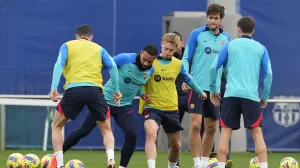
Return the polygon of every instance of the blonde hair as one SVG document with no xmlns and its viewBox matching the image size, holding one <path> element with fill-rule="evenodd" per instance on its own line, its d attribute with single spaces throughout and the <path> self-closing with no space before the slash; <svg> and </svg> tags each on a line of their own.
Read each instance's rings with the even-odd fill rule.
<svg viewBox="0 0 300 168">
<path fill-rule="evenodd" d="M 174 33 L 168 33 L 166 34 L 162 37 L 162 41 L 165 42 L 170 43 L 174 45 L 175 45 L 178 49 L 181 43 L 180 37 Z"/>
</svg>

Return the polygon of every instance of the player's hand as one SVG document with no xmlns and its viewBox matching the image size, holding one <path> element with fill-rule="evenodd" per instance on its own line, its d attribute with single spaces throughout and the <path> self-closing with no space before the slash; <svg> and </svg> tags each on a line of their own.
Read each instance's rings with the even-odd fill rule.
<svg viewBox="0 0 300 168">
<path fill-rule="evenodd" d="M 202 100 L 206 100 L 207 98 L 207 94 L 204 92 L 200 95 L 199 96 Z"/>
<path fill-rule="evenodd" d="M 219 94 L 218 93 L 212 94 L 211 92 L 210 96 L 211 102 L 217 107 L 221 106 L 220 105 L 220 102 L 221 98 Z"/>
<path fill-rule="evenodd" d="M 182 91 L 183 91 L 187 92 L 190 88 L 189 87 L 186 83 L 183 83 L 182 86 Z"/>
<path fill-rule="evenodd" d="M 122 95 L 119 91 L 118 93 L 114 93 L 113 96 L 115 104 L 117 104 L 120 108 L 120 103 L 122 96 Z"/>
<path fill-rule="evenodd" d="M 262 99 L 261 98 L 260 103 L 261 108 L 266 108 L 267 104 L 267 101 Z"/>
<path fill-rule="evenodd" d="M 57 91 L 58 90 L 51 90 L 50 95 L 50 97 L 53 102 L 57 102 L 58 100 L 58 95 L 59 95 Z"/>
<path fill-rule="evenodd" d="M 142 100 L 143 99 L 147 104 L 151 103 L 151 98 L 149 94 L 144 94 L 140 96 Z"/>
</svg>

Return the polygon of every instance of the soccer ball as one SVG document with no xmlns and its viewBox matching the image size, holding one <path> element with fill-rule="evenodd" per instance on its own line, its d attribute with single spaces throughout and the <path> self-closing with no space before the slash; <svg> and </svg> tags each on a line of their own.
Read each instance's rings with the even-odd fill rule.
<svg viewBox="0 0 300 168">
<path fill-rule="evenodd" d="M 22 161 L 23 155 L 19 153 L 15 153 L 11 154 L 8 158 L 7 163 L 7 168 L 19 168 L 21 167 L 21 163 Z"/>
<path fill-rule="evenodd" d="M 40 164 L 40 159 L 34 154 L 28 154 L 24 156 L 23 155 L 22 165 L 21 163 L 22 167 L 23 168 L 39 168 Z"/>
<path fill-rule="evenodd" d="M 298 163 L 294 158 L 290 157 L 287 157 L 283 158 L 280 162 L 280 167 L 278 168 L 296 168 L 300 167 L 298 165 Z"/>
<path fill-rule="evenodd" d="M 260 166 L 259 162 L 258 157 L 255 157 L 251 159 L 249 164 L 249 168 L 260 168 Z"/>
<path fill-rule="evenodd" d="M 75 160 L 70 160 L 65 166 L 65 168 L 85 168 L 84 165 L 80 160 L 74 159 Z"/>
<path fill-rule="evenodd" d="M 218 168 L 218 160 L 215 158 L 210 158 L 208 164 L 208 168 Z"/>
<path fill-rule="evenodd" d="M 40 168 L 48 168 L 48 166 L 50 162 L 52 155 L 53 154 L 48 154 L 46 155 L 41 159 Z"/>
</svg>

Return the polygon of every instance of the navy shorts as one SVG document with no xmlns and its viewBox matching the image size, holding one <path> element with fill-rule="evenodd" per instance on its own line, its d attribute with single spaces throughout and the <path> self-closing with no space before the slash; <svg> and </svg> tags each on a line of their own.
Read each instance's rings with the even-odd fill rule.
<svg viewBox="0 0 300 168">
<path fill-rule="evenodd" d="M 109 119 L 110 114 L 108 106 L 104 98 L 104 96 L 100 87 L 88 86 L 80 86 L 82 87 L 77 87 L 71 88 L 66 90 L 61 101 L 59 103 L 57 107 L 57 111 L 63 114 L 68 118 L 72 120 L 74 120 L 80 112 L 81 112 L 86 104 L 93 118 L 97 121 L 105 121 L 108 117 Z"/>
<path fill-rule="evenodd" d="M 149 109 L 145 109 L 143 113 L 144 117 L 144 120 L 147 120 L 151 119 L 155 121 L 158 125 L 158 126 L 162 125 L 164 129 L 165 133 L 175 133 L 179 131 L 183 130 L 183 129 L 180 124 L 179 119 L 179 114 L 178 110 L 172 111 L 164 111 L 152 108 L 147 108 Z"/>
<path fill-rule="evenodd" d="M 223 127 L 228 127 L 234 129 L 232 130 L 236 130 L 240 128 L 240 122 L 241 114 L 243 115 L 244 121 L 244 127 L 246 128 L 261 127 L 262 121 L 262 114 L 259 102 L 248 99 L 241 98 L 235 97 L 228 97 L 223 99 L 221 103 L 222 109 L 220 121 L 220 126 Z"/>
<path fill-rule="evenodd" d="M 216 120 L 218 120 L 220 117 L 220 112 L 219 108 L 213 105 L 210 99 L 210 93 L 207 91 L 204 92 L 207 94 L 207 98 L 206 100 L 202 100 L 197 93 L 191 90 L 189 100 L 189 113 L 193 113 L 200 114 L 204 116 L 204 118 L 210 118 Z"/>
</svg>

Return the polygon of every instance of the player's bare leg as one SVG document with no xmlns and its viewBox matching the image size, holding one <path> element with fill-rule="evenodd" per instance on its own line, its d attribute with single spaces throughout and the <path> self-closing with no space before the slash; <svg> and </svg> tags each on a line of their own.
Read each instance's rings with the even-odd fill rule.
<svg viewBox="0 0 300 168">
<path fill-rule="evenodd" d="M 209 118 L 204 118 L 204 130 L 205 130 L 203 135 L 202 142 L 202 148 L 201 165 L 204 165 L 202 166 L 207 167 L 209 159 L 210 154 L 212 150 L 212 148 L 214 144 L 214 138 L 217 127 L 217 124 L 218 120 L 216 120 Z"/>
<path fill-rule="evenodd" d="M 112 131 L 111 127 L 111 123 L 110 118 L 109 118 L 104 121 L 97 121 L 97 124 L 102 134 L 103 138 L 103 143 L 106 149 L 107 157 L 108 161 L 107 162 L 108 165 L 106 166 L 109 168 L 115 168 L 114 154 L 114 150 L 115 140 Z"/>
<path fill-rule="evenodd" d="M 181 143 L 181 131 L 179 131 L 175 133 L 169 133 L 167 134 L 168 140 L 170 146 L 168 160 L 169 160 L 168 167 L 169 168 L 175 168 L 176 164 L 179 159 L 180 155 Z"/>
<path fill-rule="evenodd" d="M 250 128 L 250 130 L 255 146 L 255 151 L 258 157 L 258 159 L 260 163 L 261 168 L 266 168 L 268 167 L 267 158 L 267 150 L 263 135 L 261 127 L 253 127 L 255 128 Z"/>
<path fill-rule="evenodd" d="M 202 121 L 202 115 L 200 114 L 190 113 L 190 121 L 189 138 L 190 148 L 192 155 L 194 163 L 194 167 L 196 167 L 200 165 L 200 153 L 201 141 L 200 132 Z"/>
<path fill-rule="evenodd" d="M 229 151 L 229 143 L 231 138 L 232 132 L 232 128 L 222 127 L 221 130 L 220 140 L 219 142 L 218 153 L 217 155 L 219 164 L 218 167 L 221 168 L 225 168 L 226 160 L 227 155 Z"/>
<path fill-rule="evenodd" d="M 50 168 L 60 168 L 64 166 L 63 157 L 63 153 L 62 148 L 64 140 L 62 133 L 62 130 L 65 124 L 68 120 L 65 115 L 57 111 L 56 110 L 53 119 L 53 121 L 51 125 L 52 131 L 52 142 L 55 154 L 54 152 L 54 154 L 51 160 L 50 164 Z"/>
<path fill-rule="evenodd" d="M 148 168 L 155 168 L 155 161 L 157 156 L 156 145 L 157 132 L 159 128 L 159 127 L 155 121 L 151 119 L 144 121 L 144 126 L 146 134 L 145 152 L 146 154 L 148 166 Z"/>
</svg>

